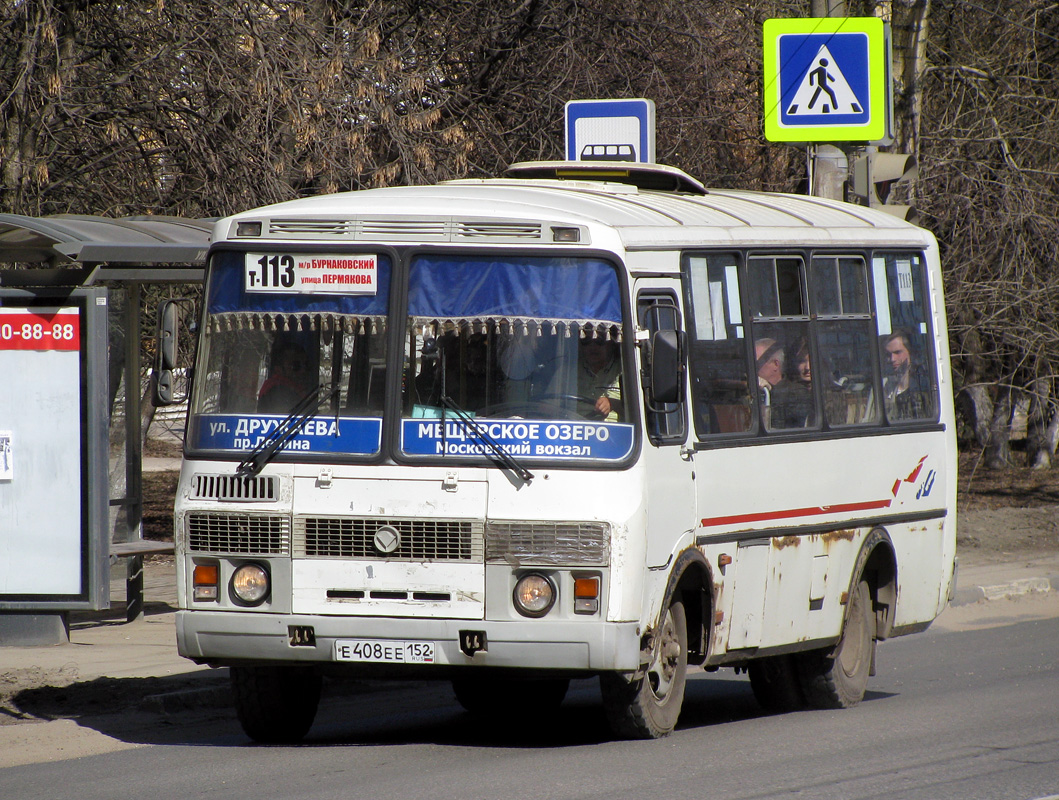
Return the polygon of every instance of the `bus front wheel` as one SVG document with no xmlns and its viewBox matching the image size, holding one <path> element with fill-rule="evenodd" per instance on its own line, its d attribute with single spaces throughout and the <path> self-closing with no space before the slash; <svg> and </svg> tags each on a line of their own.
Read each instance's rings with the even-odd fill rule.
<svg viewBox="0 0 1059 800">
<path fill-rule="evenodd" d="M 848 708 L 862 701 L 871 669 L 875 632 L 875 619 L 870 588 L 866 581 L 860 580 L 851 595 L 847 618 L 840 641 L 833 650 L 815 651 L 798 655 L 798 669 L 805 698 L 808 704 L 815 708 Z"/>
<path fill-rule="evenodd" d="M 676 726 L 684 698 L 687 668 L 688 644 L 686 616 L 683 603 L 676 599 L 669 607 L 661 625 L 652 642 L 649 666 L 643 675 L 632 679 L 620 673 L 605 673 L 599 676 L 604 707 L 611 728 L 616 734 L 631 738 L 661 738 L 671 733 Z"/>
<path fill-rule="evenodd" d="M 233 666 L 229 670 L 235 708 L 243 730 L 254 741 L 270 743 L 291 743 L 299 741 L 308 733 L 316 716 L 322 688 L 322 678 L 310 667 L 251 666 L 241 667 Z"/>
</svg>

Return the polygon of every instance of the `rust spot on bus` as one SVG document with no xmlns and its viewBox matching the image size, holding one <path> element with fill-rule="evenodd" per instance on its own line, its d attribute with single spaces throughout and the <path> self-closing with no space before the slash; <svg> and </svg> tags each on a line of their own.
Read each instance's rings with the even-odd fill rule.
<svg viewBox="0 0 1059 800">
<path fill-rule="evenodd" d="M 855 529 L 842 529 L 840 530 L 832 531 L 821 535 L 822 541 L 826 544 L 842 541 L 853 542 L 856 533 Z"/>
<path fill-rule="evenodd" d="M 781 550 L 787 547 L 796 547 L 800 544 L 801 538 L 797 536 L 784 536 L 784 537 L 773 538 L 773 547 L 778 550 Z"/>
</svg>

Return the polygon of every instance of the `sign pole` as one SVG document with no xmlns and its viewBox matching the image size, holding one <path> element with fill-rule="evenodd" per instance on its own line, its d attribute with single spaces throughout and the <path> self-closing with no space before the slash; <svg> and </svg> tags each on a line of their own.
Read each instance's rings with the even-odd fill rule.
<svg viewBox="0 0 1059 800">
<path fill-rule="evenodd" d="M 844 189 L 848 176 L 848 155 L 836 145 L 825 144 L 812 149 L 812 177 L 810 195 L 839 201 L 844 200 Z M 811 0 L 810 17 L 843 17 L 847 14 L 845 0 Z"/>
<path fill-rule="evenodd" d="M 848 176 L 848 162 L 847 155 L 840 147 L 830 144 L 822 144 L 814 147 L 812 173 L 813 178 L 810 193 L 814 196 L 835 200 L 844 200 L 844 189 Z"/>
</svg>

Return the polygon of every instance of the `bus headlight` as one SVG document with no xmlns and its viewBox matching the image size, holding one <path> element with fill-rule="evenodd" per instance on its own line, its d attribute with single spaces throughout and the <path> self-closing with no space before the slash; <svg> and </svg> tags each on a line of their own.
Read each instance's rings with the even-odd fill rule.
<svg viewBox="0 0 1059 800">
<path fill-rule="evenodd" d="M 254 606 L 261 604 L 269 594 L 269 574 L 261 565 L 249 563 L 238 567 L 233 574 L 230 585 L 233 597 L 238 601 L 244 604 Z"/>
<path fill-rule="evenodd" d="M 539 573 L 528 573 L 520 578 L 517 582 L 513 593 L 513 600 L 516 610 L 521 614 L 528 617 L 541 617 L 547 614 L 555 602 L 556 592 L 554 584 L 545 576 Z"/>
</svg>

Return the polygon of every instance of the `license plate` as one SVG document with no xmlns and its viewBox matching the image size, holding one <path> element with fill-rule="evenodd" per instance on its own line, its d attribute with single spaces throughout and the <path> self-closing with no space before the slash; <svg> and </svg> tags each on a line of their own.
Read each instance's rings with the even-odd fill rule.
<svg viewBox="0 0 1059 800">
<path fill-rule="evenodd" d="M 377 640 L 356 639 L 352 640 L 339 640 L 335 642 L 334 657 L 336 661 L 383 663 L 417 663 L 432 664 L 435 660 L 435 642 L 421 641 Z"/>
</svg>

